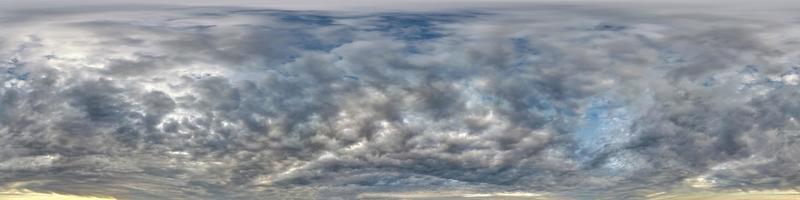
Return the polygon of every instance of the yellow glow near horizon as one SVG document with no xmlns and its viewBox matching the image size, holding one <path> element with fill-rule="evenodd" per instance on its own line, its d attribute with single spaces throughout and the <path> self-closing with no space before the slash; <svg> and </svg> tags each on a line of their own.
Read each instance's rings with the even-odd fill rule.
<svg viewBox="0 0 800 200">
<path fill-rule="evenodd" d="M 800 192 L 791 190 L 766 190 L 762 191 L 749 191 L 751 192 L 738 191 L 722 192 L 724 191 L 714 192 L 697 192 L 675 193 L 658 193 L 650 196 L 649 200 L 796 200 L 800 199 Z"/>
<path fill-rule="evenodd" d="M 423 199 L 427 200 L 444 199 L 474 199 L 497 200 L 568 200 L 574 200 L 572 198 L 548 194 L 528 193 L 477 193 L 465 191 L 435 192 L 433 191 L 419 191 L 415 192 L 385 193 L 367 193 L 359 195 L 359 198 L 374 199 Z M 800 200 L 800 192 L 792 190 L 764 190 L 762 191 L 751 191 L 747 192 L 741 191 L 696 191 L 674 192 L 658 192 L 647 195 L 644 198 L 648 200 Z"/>
<path fill-rule="evenodd" d="M 86 196 L 70 195 L 66 194 L 48 193 L 41 193 L 28 190 L 24 190 L 12 189 L 13 190 L 0 191 L 0 200 L 117 200 L 112 197 L 104 197 Z"/>
</svg>

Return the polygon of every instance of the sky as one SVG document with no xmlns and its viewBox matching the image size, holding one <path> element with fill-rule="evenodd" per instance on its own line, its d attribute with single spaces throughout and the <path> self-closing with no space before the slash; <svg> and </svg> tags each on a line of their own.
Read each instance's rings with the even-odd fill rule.
<svg viewBox="0 0 800 200">
<path fill-rule="evenodd" d="M 799 4 L 788 1 L 695 1 L 684 3 L 657 1 L 459 1 L 300 1 L 288 3 L 275 1 L 92 1 L 0 1 L 0 136 L 0 199 L 264 199 L 599 199 L 798 198 L 800 187 L 800 70 L 800 16 L 790 11 Z"/>
</svg>

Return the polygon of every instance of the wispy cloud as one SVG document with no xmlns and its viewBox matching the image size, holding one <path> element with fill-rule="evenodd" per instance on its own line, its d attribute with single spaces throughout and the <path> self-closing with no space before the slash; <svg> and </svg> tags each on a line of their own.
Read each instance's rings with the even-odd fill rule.
<svg viewBox="0 0 800 200">
<path fill-rule="evenodd" d="M 588 198 L 597 197 L 642 199 L 653 193 L 698 189 L 710 191 L 797 189 L 798 161 L 798 76 L 797 22 L 793 13 L 778 12 L 731 15 L 729 10 L 700 14 L 692 10 L 617 7 L 591 4 L 525 4 L 516 8 L 483 8 L 389 11 L 339 10 L 319 11 L 231 7 L 159 6 L 66 8 L 59 10 L 29 8 L 0 13 L 0 72 L 0 183 L 10 189 L 110 196 L 122 199 L 257 199 L 267 196 L 291 198 L 346 199 L 379 195 L 424 195 L 440 197 Z M 438 191 L 468 191 L 463 193 L 442 193 Z M 36 184 L 12 185 L 23 181 Z"/>
</svg>

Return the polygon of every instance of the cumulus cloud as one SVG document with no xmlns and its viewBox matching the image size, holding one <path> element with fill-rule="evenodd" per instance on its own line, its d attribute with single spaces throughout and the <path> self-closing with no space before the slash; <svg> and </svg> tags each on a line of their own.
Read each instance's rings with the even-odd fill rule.
<svg viewBox="0 0 800 200">
<path fill-rule="evenodd" d="M 797 23 L 789 13 L 754 13 L 752 17 L 678 12 L 652 12 L 594 6 L 542 5 L 514 9 L 446 10 L 431 12 L 298 11 L 223 7 L 156 6 L 65 9 L 60 12 L 26 9 L 2 14 L 0 36 L 0 145 L 0 183 L 9 188 L 133 199 L 256 199 L 262 197 L 336 199 L 360 198 L 366 194 L 448 190 L 468 191 L 477 194 L 547 194 L 564 198 L 607 197 L 644 198 L 653 191 L 693 186 L 689 182 L 701 179 L 703 187 L 714 189 L 798 189 L 798 155 L 798 76 Z"/>
</svg>

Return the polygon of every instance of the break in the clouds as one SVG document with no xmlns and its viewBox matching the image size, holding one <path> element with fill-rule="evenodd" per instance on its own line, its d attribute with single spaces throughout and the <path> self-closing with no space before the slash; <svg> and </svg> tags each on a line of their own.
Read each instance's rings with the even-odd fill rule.
<svg viewBox="0 0 800 200">
<path fill-rule="evenodd" d="M 462 197 L 518 197 L 572 199 L 645 199 L 666 191 L 786 190 L 800 187 L 800 44 L 798 14 L 778 11 L 741 13 L 741 9 L 707 13 L 627 6 L 525 4 L 520 7 L 389 11 L 346 10 L 316 11 L 265 9 L 256 7 L 116 6 L 3 9 L 0 19 L 0 188 L 133 199 L 324 199 L 432 197 L 420 194 L 456 194 Z"/>
</svg>

